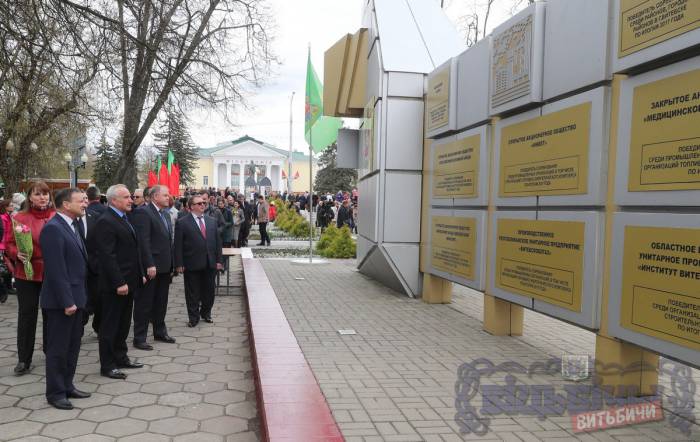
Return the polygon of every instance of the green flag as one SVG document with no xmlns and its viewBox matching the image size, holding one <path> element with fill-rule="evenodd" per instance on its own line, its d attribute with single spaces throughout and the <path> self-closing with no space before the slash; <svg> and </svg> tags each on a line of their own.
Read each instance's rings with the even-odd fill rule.
<svg viewBox="0 0 700 442">
<path fill-rule="evenodd" d="M 167 163 L 168 175 L 169 173 L 170 175 L 172 166 L 175 160 L 174 156 L 170 149 L 168 151 L 167 159 Z"/>
<path fill-rule="evenodd" d="M 321 151 L 337 140 L 338 129 L 342 126 L 342 120 L 335 117 L 324 116 L 322 99 L 323 93 L 323 87 L 312 65 L 309 51 L 307 65 L 306 92 L 305 101 L 305 138 L 315 152 Z"/>
<path fill-rule="evenodd" d="M 155 159 L 155 163 L 154 168 L 157 176 L 160 172 L 160 168 L 162 165 L 160 158 L 160 155 L 157 155 Z"/>
</svg>

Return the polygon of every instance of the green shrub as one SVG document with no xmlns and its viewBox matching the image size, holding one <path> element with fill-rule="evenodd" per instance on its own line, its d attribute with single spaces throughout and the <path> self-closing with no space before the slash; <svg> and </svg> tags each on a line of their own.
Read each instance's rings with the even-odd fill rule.
<svg viewBox="0 0 700 442">
<path fill-rule="evenodd" d="M 301 216 L 297 214 L 294 218 L 293 224 L 290 227 L 289 232 L 292 236 L 297 237 L 307 237 L 310 233 L 310 227 L 308 222 Z"/>
<path fill-rule="evenodd" d="M 356 244 L 351 235 L 350 229 L 346 226 L 345 226 L 340 229 L 336 229 L 337 233 L 336 235 L 328 245 L 319 251 L 320 255 L 327 258 L 354 258 L 356 255 Z"/>
<path fill-rule="evenodd" d="M 316 245 L 316 249 L 319 253 L 323 250 L 330 246 L 334 239 L 338 236 L 340 232 L 335 225 L 336 224 L 332 224 L 326 228 Z"/>
</svg>

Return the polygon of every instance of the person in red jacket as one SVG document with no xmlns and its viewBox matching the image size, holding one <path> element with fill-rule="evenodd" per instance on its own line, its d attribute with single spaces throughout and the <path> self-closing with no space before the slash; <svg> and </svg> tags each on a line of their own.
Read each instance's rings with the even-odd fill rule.
<svg viewBox="0 0 700 442">
<path fill-rule="evenodd" d="M 55 214 L 49 187 L 42 181 L 37 181 L 30 184 L 27 190 L 28 198 L 24 209 L 13 216 L 14 222 L 28 227 L 32 235 L 33 251 L 30 260 L 33 270 L 33 278 L 27 277 L 23 263 L 27 260 L 26 256 L 18 251 L 14 233 L 9 237 L 6 246 L 6 253 L 12 264 L 18 301 L 18 316 L 17 337 L 18 363 L 14 370 L 15 374 L 22 375 L 30 372 L 34 348 L 39 302 L 39 295 L 42 287 L 44 264 L 39 239 L 42 229 Z"/>
</svg>

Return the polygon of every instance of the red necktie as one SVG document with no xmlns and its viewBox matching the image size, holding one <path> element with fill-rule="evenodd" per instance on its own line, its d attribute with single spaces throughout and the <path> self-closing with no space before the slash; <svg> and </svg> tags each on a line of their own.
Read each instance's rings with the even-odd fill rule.
<svg viewBox="0 0 700 442">
<path fill-rule="evenodd" d="M 204 238 L 206 239 L 206 228 L 202 217 L 198 217 L 200 230 Z"/>
</svg>

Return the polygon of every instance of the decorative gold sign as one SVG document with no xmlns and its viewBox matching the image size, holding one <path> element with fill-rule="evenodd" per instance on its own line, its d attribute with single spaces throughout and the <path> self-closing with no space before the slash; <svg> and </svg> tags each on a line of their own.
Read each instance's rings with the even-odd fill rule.
<svg viewBox="0 0 700 442">
<path fill-rule="evenodd" d="M 624 244 L 620 322 L 623 327 L 650 336 L 669 341 L 696 350 L 700 350 L 700 229 L 626 226 L 624 237 Z"/>
<path fill-rule="evenodd" d="M 429 80 L 427 98 L 427 131 L 429 132 L 445 126 L 449 124 L 450 71 L 451 67 L 448 63 L 442 70 L 435 73 Z"/>
<path fill-rule="evenodd" d="M 696 0 L 620 0 L 619 35 L 619 43 L 618 58 L 622 58 L 639 51 L 700 27 L 700 1 Z"/>
<path fill-rule="evenodd" d="M 478 134 L 436 147 L 433 152 L 433 175 L 432 196 L 439 198 L 470 198 L 477 197 L 477 188 L 479 156 L 481 141 L 481 136 Z"/>
<path fill-rule="evenodd" d="M 583 275 L 585 222 L 508 219 L 499 219 L 497 223 L 496 267 L 496 286 L 503 290 L 529 297 L 580 313 L 582 306 L 582 285 Z"/>
<path fill-rule="evenodd" d="M 431 254 L 431 263 L 434 268 L 466 279 L 473 279 L 473 267 L 476 250 L 476 218 L 433 216 L 432 221 Z"/>
<path fill-rule="evenodd" d="M 589 137 L 591 113 L 591 103 L 589 102 L 508 126 L 501 129 L 500 156 L 500 174 L 499 197 L 512 197 L 546 195 L 566 195 L 583 194 L 587 192 Z"/>
<path fill-rule="evenodd" d="M 636 87 L 633 94 L 630 142 L 628 191 L 700 190 L 700 69 L 688 72 Z"/>
</svg>

